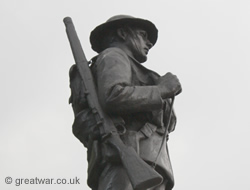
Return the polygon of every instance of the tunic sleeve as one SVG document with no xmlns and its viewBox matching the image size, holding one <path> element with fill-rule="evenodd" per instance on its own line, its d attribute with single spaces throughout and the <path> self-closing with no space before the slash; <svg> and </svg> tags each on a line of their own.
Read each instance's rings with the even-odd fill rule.
<svg viewBox="0 0 250 190">
<path fill-rule="evenodd" d="M 97 61 L 96 73 L 98 94 L 100 102 L 103 107 L 105 111 L 112 113 L 124 113 L 122 114 L 150 111 L 160 109 L 162 108 L 163 101 L 161 97 L 157 86 L 137 86 L 133 85 L 132 79 L 133 75 L 131 67 L 131 63 L 126 54 L 121 51 L 122 50 L 113 49 L 109 51 L 102 54 L 99 57 Z"/>
</svg>

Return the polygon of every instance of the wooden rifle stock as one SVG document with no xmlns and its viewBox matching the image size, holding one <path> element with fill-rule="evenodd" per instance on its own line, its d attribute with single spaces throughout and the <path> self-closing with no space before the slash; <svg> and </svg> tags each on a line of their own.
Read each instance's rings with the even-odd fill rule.
<svg viewBox="0 0 250 190">
<path fill-rule="evenodd" d="M 71 18 L 67 17 L 63 20 L 66 27 L 66 31 L 70 44 L 75 61 L 81 77 L 83 81 L 83 86 L 89 106 L 93 113 L 96 119 L 98 125 L 100 129 L 101 136 L 106 138 L 103 138 L 103 143 L 107 143 L 111 148 L 115 148 L 119 155 L 124 168 L 125 168 L 134 190 L 144 190 L 150 188 L 159 184 L 162 182 L 162 177 L 151 167 L 147 163 L 142 160 L 132 147 L 125 146 L 120 137 L 116 128 L 111 119 L 102 109 L 99 103 L 92 74 L 82 48 L 76 32 Z"/>
</svg>

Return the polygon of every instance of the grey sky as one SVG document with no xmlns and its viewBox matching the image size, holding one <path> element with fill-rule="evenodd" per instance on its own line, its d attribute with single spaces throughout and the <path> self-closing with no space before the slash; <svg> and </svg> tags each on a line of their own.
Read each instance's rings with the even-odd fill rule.
<svg viewBox="0 0 250 190">
<path fill-rule="evenodd" d="M 249 115 L 250 99 L 250 21 L 250 0 L 244 0 L 136 0 L 117 1 L 113 0 L 100 1 L 94 0 L 1 0 L 0 5 L 0 24 L 1 32 L 0 39 L 1 61 L 0 82 L 1 89 L 0 153 L 0 189 L 36 190 L 55 189 L 87 190 L 86 179 L 87 164 L 86 159 L 86 150 L 72 134 L 71 127 L 73 120 L 73 112 L 67 102 L 70 94 L 68 72 L 70 66 L 74 63 L 62 20 L 67 16 L 71 16 L 86 55 L 89 59 L 96 54 L 91 49 L 89 42 L 89 33 L 96 26 L 104 22 L 110 17 L 117 14 L 127 14 L 147 19 L 155 23 L 159 31 L 159 38 L 154 48 L 150 51 L 148 61 L 145 65 L 162 75 L 170 71 L 178 76 L 183 86 L 183 93 L 176 98 L 175 105 L 178 120 L 176 131 L 171 134 L 169 143 L 170 151 L 176 182 L 175 190 L 191 189 L 196 190 L 236 190 L 248 190 L 250 186 L 249 178 L 250 162 L 249 144 L 250 124 Z M 8 175 L 14 178 L 80 178 L 80 185 L 29 185 L 23 184 L 19 186 L 5 184 L 4 180 Z"/>
</svg>

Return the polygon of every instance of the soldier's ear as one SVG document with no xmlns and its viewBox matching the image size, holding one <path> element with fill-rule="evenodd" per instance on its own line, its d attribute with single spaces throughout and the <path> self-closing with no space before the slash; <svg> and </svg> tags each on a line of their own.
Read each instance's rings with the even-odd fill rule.
<svg viewBox="0 0 250 190">
<path fill-rule="evenodd" d="M 117 31 L 117 33 L 118 37 L 125 41 L 125 40 L 127 36 L 127 32 L 122 28 L 118 28 Z"/>
</svg>

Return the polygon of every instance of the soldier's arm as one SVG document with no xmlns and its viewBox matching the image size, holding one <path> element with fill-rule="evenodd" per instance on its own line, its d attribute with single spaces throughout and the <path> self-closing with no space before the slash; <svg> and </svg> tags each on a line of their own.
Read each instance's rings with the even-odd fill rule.
<svg viewBox="0 0 250 190">
<path fill-rule="evenodd" d="M 158 86 L 132 86 L 132 72 L 130 63 L 127 57 L 123 54 L 118 51 L 111 51 L 100 57 L 97 63 L 97 70 L 96 74 L 97 80 L 98 94 L 100 102 L 105 110 L 109 112 L 120 113 L 125 113 L 142 112 L 156 110 L 162 108 L 163 102 Z"/>
</svg>

